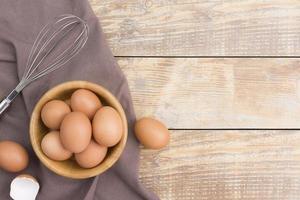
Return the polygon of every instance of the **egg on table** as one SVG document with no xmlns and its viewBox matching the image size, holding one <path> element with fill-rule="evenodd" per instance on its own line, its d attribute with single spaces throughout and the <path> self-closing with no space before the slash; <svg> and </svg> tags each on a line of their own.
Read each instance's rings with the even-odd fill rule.
<svg viewBox="0 0 300 200">
<path fill-rule="evenodd" d="M 45 104 L 41 112 L 41 117 L 44 124 L 49 128 L 53 130 L 55 130 L 59 129 L 60 126 L 63 119 L 67 114 L 71 112 L 71 110 L 69 106 L 63 101 L 59 100 L 52 100 Z"/>
<path fill-rule="evenodd" d="M 66 160 L 70 158 L 72 156 L 72 152 L 64 148 L 61 142 L 59 132 L 57 131 L 52 131 L 48 133 L 47 133 L 42 140 L 41 145 L 42 150 L 46 155 L 48 157 L 53 160 L 60 161 Z"/>
<path fill-rule="evenodd" d="M 123 132 L 123 127 L 121 118 L 118 112 L 113 108 L 109 106 L 104 106 L 97 111 L 94 117 L 92 122 L 93 130 L 93 135 L 96 141 L 100 144 L 104 146 L 110 147 L 116 145 L 120 140 L 122 136 Z"/>
<path fill-rule="evenodd" d="M 15 142 L 6 140 L 7 141 L 1 141 L 0 144 L 0 168 L 10 172 L 17 172 L 21 171 L 26 168 L 29 162 L 28 154 L 24 147 L 19 144 Z"/>
<path fill-rule="evenodd" d="M 81 112 L 87 115 L 89 119 L 92 119 L 98 109 L 102 107 L 102 104 L 99 98 L 92 92 L 88 90 L 84 89 L 78 89 L 72 94 L 70 102 L 72 110 L 74 111 Z"/>
<path fill-rule="evenodd" d="M 80 112 L 72 112 L 68 114 L 67 114 L 63 120 L 60 129 L 60 135 L 61 141 L 65 149 L 66 149 L 74 153 L 78 153 L 81 152 L 87 147 L 90 142 L 92 135 L 92 128 L 91 123 L 87 116 L 84 114 Z"/>
<path fill-rule="evenodd" d="M 75 154 L 75 158 L 77 162 L 81 167 L 86 168 L 91 168 L 96 166 L 100 164 L 104 159 L 106 155 L 107 151 L 107 147 L 100 145 L 94 141 L 92 139 L 90 143 L 88 146 L 83 152 Z"/>
<path fill-rule="evenodd" d="M 170 139 L 170 135 L 168 130 L 164 124 L 163 124 L 159 121 L 155 119 L 147 117 L 145 117 L 138 120 L 135 124 L 135 134 L 138 139 L 141 143 L 141 144 L 147 148 L 154 149 L 159 149 L 164 147 L 168 144 Z"/>
</svg>

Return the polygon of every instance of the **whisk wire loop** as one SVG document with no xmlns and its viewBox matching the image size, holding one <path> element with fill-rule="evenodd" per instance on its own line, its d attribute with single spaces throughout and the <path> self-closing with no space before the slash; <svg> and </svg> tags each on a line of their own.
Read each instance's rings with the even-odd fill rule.
<svg viewBox="0 0 300 200">
<path fill-rule="evenodd" d="M 78 17 L 70 14 L 65 14 L 58 17 L 53 21 L 45 25 L 39 33 L 33 45 L 31 50 L 26 64 L 24 73 L 19 83 L 16 87 L 4 100 L 0 102 L 0 115 L 4 112 L 17 95 L 28 85 L 32 82 L 58 69 L 64 65 L 77 55 L 80 51 L 85 45 L 88 39 L 89 28 L 85 21 Z M 62 48 L 63 44 L 65 44 L 69 40 L 70 40 L 66 47 Z M 57 50 L 56 55 L 55 50 Z"/>
<path fill-rule="evenodd" d="M 29 79 L 38 67 L 42 64 L 44 60 L 52 51 L 55 47 L 63 38 L 70 30 L 68 30 L 68 32 L 63 33 L 63 36 L 54 44 L 51 47 L 40 60 L 36 65 L 36 62 L 39 57 L 39 56 L 45 49 L 53 39 L 55 37 L 59 34 L 59 31 L 61 31 L 65 29 L 68 25 L 72 25 L 71 24 L 70 22 L 69 24 L 64 25 L 60 30 L 56 31 L 51 35 L 50 39 L 46 42 L 45 43 L 40 49 L 37 54 L 37 55 L 31 64 L 27 73 L 24 77 L 24 79 Z M 34 48 L 37 49 L 37 47 Z M 76 23 L 74 22 L 73 22 L 72 23 Z"/>
</svg>

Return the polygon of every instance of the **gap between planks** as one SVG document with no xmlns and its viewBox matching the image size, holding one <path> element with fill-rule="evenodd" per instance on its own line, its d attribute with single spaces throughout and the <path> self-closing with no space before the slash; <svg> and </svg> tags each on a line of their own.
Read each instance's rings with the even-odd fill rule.
<svg viewBox="0 0 300 200">
<path fill-rule="evenodd" d="M 227 58 L 246 58 L 244 59 L 252 58 L 256 58 L 260 59 L 264 58 L 268 59 L 269 58 L 292 58 L 290 59 L 296 58 L 300 58 L 300 56 L 212 56 L 214 55 L 210 56 L 150 56 L 152 55 L 147 56 L 143 55 L 144 56 L 133 55 L 131 56 L 113 56 L 116 58 L 150 58 L 200 58 L 198 59 L 204 58 L 202 59 L 209 58 L 214 58 L 218 59 Z"/>
<path fill-rule="evenodd" d="M 122 57 L 117 59 L 120 66 L 127 77 L 133 98 L 134 107 L 136 111 L 137 117 L 148 116 L 153 116 L 158 118 L 165 122 L 170 129 L 258 129 L 299 129 L 300 111 L 300 58 L 148 58 Z"/>
</svg>

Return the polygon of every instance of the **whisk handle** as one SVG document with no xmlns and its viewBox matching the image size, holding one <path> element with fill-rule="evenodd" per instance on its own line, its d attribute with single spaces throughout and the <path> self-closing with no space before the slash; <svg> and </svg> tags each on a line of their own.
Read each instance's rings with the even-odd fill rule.
<svg viewBox="0 0 300 200">
<path fill-rule="evenodd" d="M 15 90 L 13 90 L 7 97 L 0 102 L 0 115 L 2 115 L 7 108 L 8 108 L 11 103 L 19 93 L 20 92 L 18 92 Z"/>
</svg>

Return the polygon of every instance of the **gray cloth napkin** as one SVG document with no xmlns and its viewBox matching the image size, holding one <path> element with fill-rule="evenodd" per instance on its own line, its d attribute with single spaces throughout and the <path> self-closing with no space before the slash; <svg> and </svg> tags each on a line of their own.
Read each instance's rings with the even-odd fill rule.
<svg viewBox="0 0 300 200">
<path fill-rule="evenodd" d="M 38 33 L 45 24 L 55 16 L 68 13 L 79 16 L 88 22 L 90 29 L 89 40 L 81 53 L 63 68 L 29 85 L 13 103 L 9 109 L 0 119 L 0 140 L 12 140 L 24 145 L 30 154 L 30 166 L 21 173 L 28 173 L 36 177 L 41 185 L 41 189 L 37 199 L 46 200 L 121 200 L 158 199 L 155 195 L 145 190 L 138 180 L 138 170 L 139 152 L 138 143 L 133 134 L 133 125 L 136 120 L 126 79 L 116 62 L 106 43 L 98 21 L 87 0 L 0 0 L 0 97 L 2 98 L 16 86 L 22 76 L 31 47 Z M 111 91 L 120 101 L 127 115 L 129 126 L 129 136 L 126 147 L 119 161 L 108 171 L 95 178 L 83 180 L 73 180 L 59 176 L 49 170 L 39 162 L 31 147 L 29 139 L 28 126 L 31 113 L 36 103 L 45 92 L 57 84 L 71 80 L 87 80 L 102 85 Z M 0 200 L 9 199 L 9 189 L 11 180 L 18 174 L 10 173 L 0 170 Z"/>
</svg>

